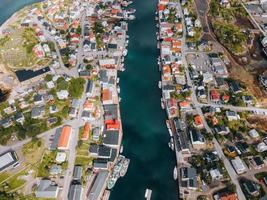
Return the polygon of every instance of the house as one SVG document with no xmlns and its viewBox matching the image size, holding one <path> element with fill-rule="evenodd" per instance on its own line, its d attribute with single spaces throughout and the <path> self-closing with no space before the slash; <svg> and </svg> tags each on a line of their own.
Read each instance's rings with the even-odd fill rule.
<svg viewBox="0 0 267 200">
<path fill-rule="evenodd" d="M 81 184 L 71 184 L 70 187 L 68 196 L 68 200 L 82 200 L 83 188 Z"/>
<path fill-rule="evenodd" d="M 223 176 L 219 170 L 217 169 L 211 169 L 210 172 L 209 171 L 211 177 L 213 181 L 222 179 L 223 177 Z"/>
<path fill-rule="evenodd" d="M 54 113 L 58 112 L 58 110 L 56 106 L 57 105 L 51 105 L 49 108 L 49 112 L 50 114 L 54 114 Z"/>
<path fill-rule="evenodd" d="M 55 183 L 50 180 L 48 180 L 44 179 L 46 180 L 41 180 L 38 185 L 35 194 L 37 198 L 57 198 L 58 192 L 59 192 L 59 188 Z"/>
<path fill-rule="evenodd" d="M 260 188 L 257 184 L 250 180 L 247 180 L 243 182 L 242 185 L 245 190 L 249 195 L 254 196 L 254 197 L 259 195 L 259 188 Z"/>
<path fill-rule="evenodd" d="M 42 118 L 45 113 L 45 106 L 36 106 L 38 107 L 33 107 L 31 111 L 31 118 L 35 119 L 39 119 Z"/>
<path fill-rule="evenodd" d="M 14 167 L 18 165 L 18 159 L 17 155 L 15 151 L 9 151 L 2 153 L 0 156 L 0 170 L 1 172 L 10 168 Z"/>
<path fill-rule="evenodd" d="M 243 102 L 247 105 L 252 105 L 253 103 L 253 97 L 249 95 L 246 95 L 242 96 L 242 98 Z"/>
<path fill-rule="evenodd" d="M 116 63 L 115 59 L 100 59 L 99 61 L 99 65 L 101 68 L 114 69 L 116 65 Z"/>
<path fill-rule="evenodd" d="M 69 92 L 66 90 L 60 90 L 60 91 L 56 93 L 58 99 L 61 100 L 67 99 L 69 95 Z"/>
<path fill-rule="evenodd" d="M 67 155 L 66 154 L 65 152 L 57 152 L 55 161 L 60 164 L 61 163 L 65 162 L 66 160 Z"/>
<path fill-rule="evenodd" d="M 240 151 L 241 154 L 246 153 L 250 151 L 249 146 L 246 142 L 238 142 L 236 143 L 235 144 L 236 148 Z"/>
<path fill-rule="evenodd" d="M 258 134 L 257 130 L 253 129 L 248 132 L 249 136 L 253 138 L 254 139 L 259 138 L 259 132 Z"/>
<path fill-rule="evenodd" d="M 262 157 L 258 156 L 254 156 L 256 157 L 252 157 L 251 161 L 255 169 L 260 169 L 264 167 L 265 165 L 263 160 Z"/>
<path fill-rule="evenodd" d="M 242 161 L 240 157 L 237 156 L 236 158 L 231 160 L 232 165 L 235 170 L 237 174 L 241 174 L 246 172 L 247 170 L 247 168 L 243 161 Z"/>
<path fill-rule="evenodd" d="M 69 148 L 69 144 L 72 132 L 72 127 L 68 125 L 66 125 L 62 127 L 60 135 L 57 146 L 57 149 L 62 150 L 67 150 Z"/>
<path fill-rule="evenodd" d="M 93 129 L 92 134 L 92 140 L 96 142 L 99 141 L 101 133 L 100 134 L 100 129 L 97 127 Z"/>
<path fill-rule="evenodd" d="M 33 99 L 35 105 L 40 105 L 44 104 L 44 100 L 43 95 L 37 94 L 36 94 Z"/>
<path fill-rule="evenodd" d="M 220 101 L 220 95 L 218 91 L 216 90 L 211 90 L 210 93 L 211 101 L 216 102 Z"/>
<path fill-rule="evenodd" d="M 23 124 L 25 120 L 25 118 L 22 112 L 17 112 L 14 117 L 15 121 L 19 123 Z"/>
<path fill-rule="evenodd" d="M 267 151 L 267 146 L 264 142 L 260 142 L 262 143 L 257 144 L 256 149 L 257 152 L 262 152 Z"/>
<path fill-rule="evenodd" d="M 77 117 L 78 111 L 79 110 L 73 107 L 70 107 L 69 111 L 69 115 L 72 119 L 73 118 Z"/>
<path fill-rule="evenodd" d="M 234 111 L 226 111 L 226 116 L 228 120 L 228 121 L 239 120 L 240 118 L 240 116 Z"/>
<path fill-rule="evenodd" d="M 112 148 L 117 148 L 119 144 L 119 132 L 115 130 L 111 130 L 113 131 L 104 131 L 103 136 L 103 144 L 107 146 L 114 147 Z"/>
<path fill-rule="evenodd" d="M 222 135 L 226 135 L 230 133 L 230 132 L 229 128 L 223 125 L 217 125 L 214 129 L 216 133 Z"/>
<path fill-rule="evenodd" d="M 230 88 L 233 93 L 236 94 L 243 92 L 242 91 L 240 86 L 238 82 L 234 81 L 233 81 L 229 83 Z"/>
<path fill-rule="evenodd" d="M 214 198 L 214 200 L 238 200 L 238 197 L 236 193 L 230 193 L 224 192 L 222 193 L 218 193 L 213 196 Z"/>
<path fill-rule="evenodd" d="M 56 175 L 61 174 L 62 170 L 61 165 L 53 164 L 50 169 L 49 172 L 49 174 L 53 176 Z"/>
<path fill-rule="evenodd" d="M 180 175 L 181 183 L 181 187 L 191 190 L 196 190 L 198 189 L 197 176 L 197 172 L 195 168 L 189 167 L 184 167 L 180 168 Z"/>
<path fill-rule="evenodd" d="M 99 148 L 97 144 L 90 144 L 89 151 L 90 156 L 94 157 L 98 157 L 98 150 Z"/>
<path fill-rule="evenodd" d="M 106 181 L 107 181 L 108 177 L 108 171 L 99 171 L 96 176 L 96 177 L 95 181 L 94 181 L 92 186 L 88 193 L 87 199 L 90 200 L 99 200 L 102 195 L 104 191 L 102 188 L 103 188 L 103 184 L 104 186 Z"/>
<path fill-rule="evenodd" d="M 94 82 L 92 80 L 88 80 L 88 82 L 86 88 L 86 96 L 88 97 L 92 97 L 93 96 Z"/>
<path fill-rule="evenodd" d="M 74 167 L 73 178 L 73 180 L 78 181 L 80 182 L 81 180 L 83 171 L 81 170 L 83 170 L 82 167 L 83 166 L 77 165 Z"/>
<path fill-rule="evenodd" d="M 0 124 L 3 128 L 7 128 L 11 126 L 12 126 L 13 123 L 12 122 L 11 118 L 4 118 L 0 120 Z"/>
<path fill-rule="evenodd" d="M 94 159 L 93 164 L 94 171 L 103 170 L 107 170 L 108 168 L 108 162 L 103 160 Z"/>
<path fill-rule="evenodd" d="M 203 136 L 200 132 L 199 130 L 192 128 L 189 130 L 190 136 L 190 138 L 193 148 L 198 149 L 202 149 L 206 147 L 206 145 L 205 140 Z"/>
<path fill-rule="evenodd" d="M 204 128 L 204 126 L 201 118 L 200 115 L 196 115 L 195 117 L 194 115 L 194 126 L 198 128 Z"/>
<path fill-rule="evenodd" d="M 82 135 L 81 140 L 88 140 L 89 139 L 89 135 L 91 130 L 91 124 L 88 122 L 86 122 L 84 126 Z"/>
</svg>

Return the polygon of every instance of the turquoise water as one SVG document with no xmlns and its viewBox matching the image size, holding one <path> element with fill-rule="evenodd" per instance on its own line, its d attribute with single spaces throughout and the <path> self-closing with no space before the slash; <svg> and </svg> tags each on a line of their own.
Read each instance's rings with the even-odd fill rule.
<svg viewBox="0 0 267 200">
<path fill-rule="evenodd" d="M 155 13 L 157 0 L 136 0 L 132 6 L 137 10 L 136 15 L 137 19 L 129 24 L 129 33 L 130 39 L 127 58 L 125 63 L 126 71 L 120 74 L 121 102 L 121 110 L 124 135 L 123 141 L 124 147 L 124 155 L 132 160 L 126 176 L 118 180 L 111 194 L 111 200 L 140 200 L 144 199 L 145 189 L 149 188 L 153 190 L 151 200 L 178 200 L 177 185 L 173 178 L 173 169 L 175 165 L 175 156 L 168 146 L 169 134 L 165 124 L 166 116 L 160 105 L 161 92 L 158 88 L 158 82 L 160 79 L 160 74 L 158 70 L 157 61 L 158 52 L 156 45 L 156 40 Z"/>
<path fill-rule="evenodd" d="M 124 134 L 124 153 L 131 161 L 127 174 L 117 182 L 111 194 L 111 200 L 140 200 L 144 199 L 145 189 L 149 188 L 153 190 L 152 195 L 152 200 L 176 200 L 178 195 L 177 192 L 177 185 L 173 178 L 173 169 L 175 165 L 175 159 L 174 154 L 168 147 L 169 135 L 165 123 L 166 116 L 164 111 L 160 108 L 160 100 L 161 94 L 158 88 L 158 82 L 160 78 L 156 59 L 158 55 L 156 47 L 156 30 L 154 18 L 157 0 L 136 0 L 132 7 L 137 10 L 136 15 L 137 19 L 129 24 L 129 32 L 130 38 L 128 55 L 125 62 L 126 70 L 120 74 L 121 99 L 122 97 L 121 108 L 122 119 Z M 37 2 L 36 0 L 0 0 L 0 24 L 2 23 L 17 10 L 30 3 Z"/>
</svg>

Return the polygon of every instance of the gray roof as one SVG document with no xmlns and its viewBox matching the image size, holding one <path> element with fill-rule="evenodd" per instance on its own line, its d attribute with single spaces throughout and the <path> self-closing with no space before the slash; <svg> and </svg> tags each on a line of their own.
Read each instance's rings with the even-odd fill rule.
<svg viewBox="0 0 267 200">
<path fill-rule="evenodd" d="M 45 109 L 45 107 L 43 106 L 39 106 L 37 107 L 33 107 L 31 112 L 31 116 L 32 118 L 39 117 L 41 116 Z"/>
<path fill-rule="evenodd" d="M 91 189 L 89 194 L 88 196 L 88 200 L 95 200 L 99 199 L 99 197 L 101 194 L 101 192 L 105 184 L 104 184 L 108 177 L 108 172 L 106 171 L 100 171 L 97 175 L 96 180 L 94 181 L 92 189 Z"/>
<path fill-rule="evenodd" d="M 119 135 L 118 131 L 105 131 L 103 134 L 103 144 L 106 145 L 118 145 L 119 141 Z"/>
<path fill-rule="evenodd" d="M 87 86 L 86 89 L 86 93 L 92 93 L 93 85 L 93 81 L 92 80 L 88 80 Z"/>
<path fill-rule="evenodd" d="M 97 159 L 93 161 L 93 168 L 102 169 L 107 169 L 108 167 L 108 162 L 107 161 L 99 160 L 98 160 Z"/>
<path fill-rule="evenodd" d="M 104 158 L 110 158 L 111 156 L 111 148 L 104 145 L 99 145 L 98 150 L 98 156 Z"/>
<path fill-rule="evenodd" d="M 81 184 L 72 184 L 70 187 L 69 191 L 68 200 L 81 200 L 82 198 L 82 191 L 83 189 Z"/>
<path fill-rule="evenodd" d="M 36 193 L 35 193 L 37 198 L 56 198 L 58 193 L 58 189 L 59 189 L 57 185 L 53 184 L 51 180 L 41 180 L 37 188 Z"/>
<path fill-rule="evenodd" d="M 104 116 L 105 120 L 113 119 L 117 119 L 118 117 L 118 105 L 116 104 L 112 104 L 110 105 L 106 105 L 102 106 L 104 107 Z"/>
<path fill-rule="evenodd" d="M 16 153 L 13 151 L 7 151 L 9 152 L 5 152 L 0 155 L 0 171 L 2 171 L 8 167 L 14 164 L 18 161 Z"/>
<path fill-rule="evenodd" d="M 182 167 L 180 173 L 181 173 L 181 177 L 182 181 L 186 182 L 187 186 L 187 187 L 191 187 L 196 188 L 197 186 L 197 173 L 195 168 L 189 167 Z"/>
<path fill-rule="evenodd" d="M 74 167 L 73 178 L 75 180 L 80 181 L 82 176 L 82 166 L 77 165 Z"/>
<path fill-rule="evenodd" d="M 55 133 L 54 138 L 50 146 L 50 150 L 56 150 L 57 148 L 58 142 L 61 132 L 61 128 L 58 128 Z"/>
</svg>

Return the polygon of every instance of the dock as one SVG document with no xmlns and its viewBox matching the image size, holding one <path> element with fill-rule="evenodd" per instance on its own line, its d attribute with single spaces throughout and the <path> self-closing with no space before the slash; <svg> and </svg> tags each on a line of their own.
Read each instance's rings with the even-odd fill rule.
<svg viewBox="0 0 267 200">
<path fill-rule="evenodd" d="M 145 195 L 145 199 L 148 200 L 150 200 L 152 195 L 152 190 L 150 189 L 146 189 Z"/>
</svg>

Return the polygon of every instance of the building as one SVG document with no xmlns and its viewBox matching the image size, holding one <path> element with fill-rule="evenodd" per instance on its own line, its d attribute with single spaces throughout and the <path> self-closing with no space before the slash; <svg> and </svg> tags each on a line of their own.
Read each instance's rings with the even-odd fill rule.
<svg viewBox="0 0 267 200">
<path fill-rule="evenodd" d="M 238 197 L 236 193 L 219 193 L 214 195 L 214 200 L 238 200 Z"/>
<path fill-rule="evenodd" d="M 91 126 L 89 122 L 86 122 L 84 126 L 82 135 L 81 140 L 88 140 L 89 139 L 89 135 L 91 128 Z"/>
<path fill-rule="evenodd" d="M 15 167 L 18 163 L 18 158 L 15 152 L 13 151 L 8 151 L 6 152 L 1 154 L 0 157 L 0 171 L 2 171 L 6 170 L 11 167 Z"/>
<path fill-rule="evenodd" d="M 73 176 L 73 180 L 81 182 L 79 181 L 81 181 L 82 173 L 82 166 L 76 165 L 74 168 Z"/>
<path fill-rule="evenodd" d="M 68 198 L 68 200 L 82 200 L 83 189 L 81 184 L 71 184 L 69 191 Z"/>
<path fill-rule="evenodd" d="M 241 159 L 240 157 L 236 157 L 236 158 L 231 160 L 231 162 L 237 174 L 241 174 L 246 172 L 247 170 L 247 168 L 244 163 Z"/>
<path fill-rule="evenodd" d="M 226 116 L 228 120 L 228 121 L 239 120 L 240 118 L 240 116 L 234 111 L 226 111 Z"/>
<path fill-rule="evenodd" d="M 254 129 L 253 129 L 248 132 L 248 133 L 250 137 L 254 138 L 254 139 L 259 137 L 259 133 Z"/>
<path fill-rule="evenodd" d="M 59 187 L 54 183 L 50 180 L 48 180 L 44 179 L 46 180 L 41 180 L 37 187 L 37 189 L 35 193 L 35 194 L 37 198 L 57 198 L 58 193 L 59 191 Z"/>
<path fill-rule="evenodd" d="M 223 178 L 223 175 L 221 173 L 218 169 L 214 169 L 210 170 L 210 175 L 213 181 L 215 180 L 219 180 Z"/>
<path fill-rule="evenodd" d="M 108 171 L 101 171 L 99 172 L 98 172 L 97 176 L 90 191 L 89 192 L 88 196 L 88 200 L 100 200 L 106 186 L 106 184 L 105 184 L 108 177 Z"/>
<path fill-rule="evenodd" d="M 46 74 L 50 72 L 50 68 L 48 67 L 43 68 L 38 70 L 17 70 L 15 73 L 17 77 L 20 82 L 32 81 L 33 82 L 39 80 L 40 80 L 40 78 L 44 77 Z"/>
<path fill-rule="evenodd" d="M 119 143 L 119 132 L 115 130 L 111 130 L 113 131 L 104 131 L 103 136 L 103 144 L 107 146 L 111 146 L 110 147 L 114 148 L 118 147 Z"/>
<path fill-rule="evenodd" d="M 68 125 L 66 125 L 62 127 L 60 136 L 58 142 L 57 148 L 60 150 L 67 150 L 69 148 L 69 144 L 72 132 L 72 127 Z"/>
<path fill-rule="evenodd" d="M 181 187 L 193 190 L 197 190 L 198 187 L 197 182 L 197 172 L 195 168 L 187 167 L 182 167 L 180 170 L 180 177 L 179 177 L 181 180 Z"/>
<path fill-rule="evenodd" d="M 201 149 L 205 148 L 206 145 L 204 137 L 200 132 L 199 130 L 195 129 L 191 128 L 193 129 L 190 129 L 189 134 L 190 132 L 190 138 L 192 145 L 194 149 Z"/>
<path fill-rule="evenodd" d="M 259 195 L 259 186 L 255 183 L 249 180 L 247 180 L 243 182 L 242 185 L 245 190 L 249 195 L 254 196 L 254 197 Z"/>
</svg>

